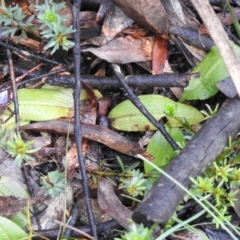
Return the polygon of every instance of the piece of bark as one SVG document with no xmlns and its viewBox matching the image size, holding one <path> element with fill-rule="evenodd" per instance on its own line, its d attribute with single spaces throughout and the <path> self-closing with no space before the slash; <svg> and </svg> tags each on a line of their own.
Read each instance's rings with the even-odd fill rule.
<svg viewBox="0 0 240 240">
<path fill-rule="evenodd" d="M 187 189 L 191 185 L 190 177 L 195 178 L 203 172 L 211 162 L 213 162 L 222 151 L 227 144 L 229 136 L 235 138 L 240 128 L 240 108 L 240 101 L 237 97 L 220 109 L 218 113 L 210 120 L 209 120 L 180 153 L 171 162 L 165 171 L 174 178 Z M 161 175 L 148 194 L 142 202 L 136 208 L 133 215 L 133 220 L 139 223 L 143 223 L 146 225 L 150 225 L 154 222 L 158 222 L 163 226 L 166 224 L 173 214 L 186 193 L 177 186 L 166 177 Z"/>
<path fill-rule="evenodd" d="M 101 209 L 105 211 L 108 215 L 115 219 L 118 223 L 126 229 L 130 228 L 129 227 L 128 219 L 131 219 L 132 213 L 132 211 L 131 211 L 123 205 L 115 194 L 113 188 L 112 184 L 106 179 L 103 178 L 99 180 L 98 187 L 98 202 Z"/>
<path fill-rule="evenodd" d="M 103 144 L 117 151 L 121 152 L 130 156 L 135 156 L 138 154 L 144 155 L 147 159 L 152 159 L 150 155 L 143 150 L 138 144 L 131 141 L 117 133 L 109 129 L 96 125 L 81 122 L 82 132 L 83 138 L 89 139 Z M 38 122 L 27 125 L 20 127 L 24 130 L 28 130 L 49 131 L 59 133 L 65 133 L 73 134 L 73 122 L 60 120 L 55 120 L 51 121 Z"/>
</svg>

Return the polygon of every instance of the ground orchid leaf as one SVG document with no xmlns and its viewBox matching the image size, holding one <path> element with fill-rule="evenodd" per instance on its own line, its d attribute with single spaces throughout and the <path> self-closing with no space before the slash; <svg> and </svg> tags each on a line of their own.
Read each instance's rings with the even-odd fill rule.
<svg viewBox="0 0 240 240">
<path fill-rule="evenodd" d="M 150 141 L 147 147 L 146 151 L 154 158 L 153 163 L 157 165 L 159 167 L 163 167 L 167 166 L 170 161 L 176 154 L 170 145 L 159 131 L 157 131 L 153 136 Z M 183 133 L 182 132 L 179 128 L 170 128 L 166 127 L 167 130 L 170 136 L 177 142 L 181 143 L 181 144 L 185 142 Z M 145 173 L 148 173 L 154 169 L 146 162 L 144 162 L 144 167 Z"/>
<path fill-rule="evenodd" d="M 6 240 L 23 239 L 27 239 L 28 235 L 28 234 L 23 231 L 20 227 L 10 220 L 1 216 L 0 217 L 0 239 L 2 240 Z"/>
<path fill-rule="evenodd" d="M 221 81 L 229 76 L 229 72 L 216 46 L 214 46 L 206 56 L 195 68 L 192 72 L 193 73 L 199 72 L 202 75 L 198 78 L 191 79 L 188 86 L 184 90 L 183 95 L 180 101 L 189 100 L 198 100 L 196 99 L 202 100 L 207 99 L 213 96 L 218 92 L 218 88 L 216 87 L 216 83 Z M 240 56 L 240 47 L 232 43 L 232 45 L 237 55 Z"/>
<path fill-rule="evenodd" d="M 142 103 L 147 109 L 159 122 L 163 117 L 167 117 L 169 127 L 174 127 L 183 126 L 187 121 L 187 124 L 192 125 L 196 124 L 202 121 L 204 117 L 196 108 L 180 103 L 174 101 L 168 98 L 164 97 L 160 95 L 144 95 L 138 97 Z M 136 131 L 157 130 L 142 113 L 128 100 L 127 100 L 117 105 L 109 114 L 108 117 L 111 119 L 112 127 L 119 130 L 128 131 Z"/>
</svg>

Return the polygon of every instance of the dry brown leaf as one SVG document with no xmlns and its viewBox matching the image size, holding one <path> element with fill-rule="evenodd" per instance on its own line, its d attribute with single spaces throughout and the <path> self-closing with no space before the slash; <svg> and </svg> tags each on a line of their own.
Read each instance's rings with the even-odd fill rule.
<svg viewBox="0 0 240 240">
<path fill-rule="evenodd" d="M 133 20 L 128 17 L 121 9 L 114 4 L 112 4 L 109 8 L 104 21 L 102 28 L 102 36 L 110 36 L 113 38 L 119 33 L 126 28 L 132 25 L 133 24 Z"/>
<path fill-rule="evenodd" d="M 167 33 L 168 23 L 167 15 L 165 10 L 160 0 L 150 0 L 152 1 L 144 0 L 113 0 L 122 10 L 124 12 L 138 24 L 147 28 L 158 34 L 165 34 Z"/>
<path fill-rule="evenodd" d="M 103 179 L 99 179 L 98 194 L 98 202 L 101 209 L 105 211 L 108 215 L 114 219 L 122 226 L 126 229 L 128 229 L 129 228 L 128 219 L 130 219 L 132 215 L 132 212 L 123 205 L 120 201 L 115 194 L 112 186 L 107 179 L 101 178 Z"/>
<path fill-rule="evenodd" d="M 31 50 L 35 51 L 39 51 L 41 48 L 41 43 L 39 41 L 29 38 L 20 38 L 19 40 L 19 36 L 14 36 L 10 38 L 12 39 L 11 40 L 14 42 L 18 42 L 18 43 L 30 48 Z M 41 52 L 45 52 L 44 50 Z"/>
<path fill-rule="evenodd" d="M 93 91 L 87 84 L 83 83 L 82 83 L 87 95 L 87 99 L 81 105 L 81 112 L 80 110 L 81 117 L 81 121 L 87 123 L 94 124 L 96 123 L 97 115 L 97 99 Z"/>
<path fill-rule="evenodd" d="M 102 24 L 103 22 L 103 20 L 109 8 L 112 3 L 112 1 L 110 0 L 102 0 L 101 3 L 101 4 L 97 13 L 96 18 L 95 20 L 97 24 Z"/>
<path fill-rule="evenodd" d="M 0 216 L 12 217 L 22 210 L 27 204 L 28 200 L 29 199 L 17 198 L 13 196 L 0 196 Z M 35 204 L 35 203 L 44 201 L 49 198 L 47 197 L 49 196 L 41 196 L 31 199 L 30 200 L 30 204 Z"/>
<path fill-rule="evenodd" d="M 80 13 L 80 20 L 81 18 L 80 24 L 81 28 L 89 28 L 95 25 L 96 24 L 95 20 L 96 16 L 96 13 L 91 11 L 83 11 L 81 12 Z"/>
<path fill-rule="evenodd" d="M 126 36 L 128 37 L 123 37 L 117 38 L 102 46 L 103 47 L 96 48 L 92 48 L 92 47 L 82 50 L 82 52 L 91 52 L 98 57 L 112 63 L 117 63 L 122 64 L 134 62 L 143 62 L 150 61 L 152 58 L 152 51 L 154 39 L 153 37 L 148 37 L 139 39 L 135 39 L 130 36 Z"/>
<path fill-rule="evenodd" d="M 168 46 L 168 40 L 161 38 L 163 37 L 157 36 L 155 39 L 153 47 L 152 67 L 153 68 L 152 73 L 153 75 L 158 74 L 164 73 L 163 72 L 163 71 L 167 57 L 168 53 L 167 44 Z"/>
<path fill-rule="evenodd" d="M 176 0 L 161 0 L 162 3 L 166 11 L 169 22 L 171 22 L 172 25 L 175 25 L 181 27 L 185 27 L 193 29 L 198 29 L 199 24 L 197 20 L 197 19 L 194 18 L 192 14 L 189 14 L 189 10 L 184 3 L 181 5 L 182 15 L 183 16 L 179 17 L 179 11 L 177 14 L 174 4 L 171 4 Z M 184 19 L 184 21 L 181 20 Z"/>
</svg>

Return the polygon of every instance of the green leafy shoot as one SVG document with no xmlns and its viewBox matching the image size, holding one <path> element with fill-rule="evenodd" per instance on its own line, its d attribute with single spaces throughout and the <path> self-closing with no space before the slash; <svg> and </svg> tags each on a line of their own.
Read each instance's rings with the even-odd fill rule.
<svg viewBox="0 0 240 240">
<path fill-rule="evenodd" d="M 26 29 L 30 27 L 32 27 L 32 23 L 31 23 L 34 17 L 34 15 L 27 19 L 25 18 L 27 17 L 23 12 L 21 7 L 17 4 L 14 6 L 10 6 L 6 7 L 5 1 L 1 0 L 0 13 L 0 23 L 3 27 L 1 28 L 5 31 L 3 31 L 2 35 L 9 35 L 12 37 L 14 36 L 17 30 L 21 30 L 21 35 L 18 37 L 23 37 L 27 38 Z"/>
<path fill-rule="evenodd" d="M 65 189 L 65 185 L 66 185 L 64 173 L 62 173 L 58 171 L 52 171 L 54 172 L 49 172 L 47 176 L 45 176 L 41 177 L 42 181 L 41 180 L 42 187 L 46 192 L 49 195 L 53 197 L 55 197 L 62 193 Z"/>
<path fill-rule="evenodd" d="M 240 37 L 240 26 L 238 20 L 235 15 L 232 7 L 229 2 L 229 0 L 226 0 L 227 7 L 230 14 L 233 20 L 233 22 L 236 32 L 238 36 L 239 39 Z"/>
<path fill-rule="evenodd" d="M 115 240 L 153 240 L 154 238 L 152 236 L 153 230 L 145 227 L 143 226 L 145 225 L 141 224 L 132 223 L 129 227 L 129 232 L 123 233 L 125 234 L 120 237 L 122 238 L 115 238 Z"/>
<path fill-rule="evenodd" d="M 43 5 L 37 5 L 35 10 L 39 13 L 38 14 L 37 18 L 40 23 L 41 35 L 45 38 L 49 40 L 48 44 L 45 47 L 45 49 L 49 49 L 49 48 L 53 47 L 52 52 L 53 53 L 61 46 L 64 50 L 68 50 L 69 47 L 73 47 L 75 43 L 67 39 L 67 36 L 72 33 L 76 31 L 72 29 L 72 25 L 71 27 L 66 27 L 64 26 L 65 16 L 60 16 L 57 12 L 63 8 L 65 7 L 65 3 L 55 3 L 51 0 L 47 0 Z"/>
<path fill-rule="evenodd" d="M 135 170 L 135 169 L 130 172 L 132 175 L 132 177 L 130 179 L 126 178 L 122 178 L 119 180 L 123 183 L 120 184 L 120 188 L 121 188 L 125 191 L 131 196 L 135 197 L 139 195 L 142 196 L 144 195 L 146 189 L 146 185 L 147 179 L 145 179 L 143 173 L 140 173 L 139 169 Z"/>
<path fill-rule="evenodd" d="M 211 118 L 217 113 L 219 108 L 219 105 L 218 102 L 213 110 L 208 104 L 205 104 L 206 107 L 208 111 L 202 110 L 201 113 L 205 116 L 204 120 L 210 119 Z"/>
<path fill-rule="evenodd" d="M 217 226 L 220 226 L 229 233 L 232 238 L 233 239 L 237 239 L 233 233 L 231 232 L 230 228 L 233 229 L 236 234 L 240 235 L 240 233 L 237 228 L 232 225 L 229 221 L 229 216 L 225 214 L 228 212 L 224 209 L 219 211 L 218 209 L 205 198 L 199 198 L 199 196 L 194 194 L 192 191 L 190 191 L 183 186 L 177 181 L 161 169 L 155 165 L 147 159 L 140 155 L 136 156 L 144 161 L 146 161 L 159 172 L 165 176 L 179 187 L 186 193 L 194 199 L 211 217 Z M 164 235 L 163 239 L 162 233 L 161 236 L 156 239 L 160 240 L 161 238 L 161 240 L 165 239 L 168 235 Z M 210 186 L 209 190 L 212 187 Z"/>
<path fill-rule="evenodd" d="M 39 150 L 38 148 L 34 149 L 31 148 L 31 144 L 32 145 L 34 141 L 30 141 L 26 142 L 23 141 L 20 134 L 19 133 L 15 135 L 14 139 L 6 141 L 6 150 L 10 155 L 13 158 L 15 158 L 15 163 L 20 167 L 24 160 L 25 161 L 27 162 L 35 159 L 31 156 L 29 154 L 37 152 Z"/>
<path fill-rule="evenodd" d="M 7 128 L 5 128 L 3 129 L 0 125 L 0 148 L 4 150 L 5 148 L 6 150 L 6 143 L 10 138 L 11 140 L 13 133 L 12 135 L 12 131 Z"/>
<path fill-rule="evenodd" d="M 58 14 L 58 11 L 65 7 L 65 3 L 56 3 L 51 0 L 46 0 L 43 4 L 39 5 L 34 5 L 37 13 L 37 18 L 40 24 L 40 35 L 48 41 L 47 45 L 45 46 L 45 50 L 53 47 L 51 54 L 61 47 L 65 50 L 68 50 L 69 48 L 74 46 L 74 42 L 68 40 L 68 35 L 76 31 L 71 27 L 73 26 L 68 27 L 64 26 L 64 22 L 66 17 Z M 2 26 L 3 31 L 2 35 L 10 35 L 11 38 L 15 35 L 16 31 L 21 30 L 21 34 L 18 38 L 23 37 L 27 38 L 27 32 L 31 32 L 34 26 L 32 22 L 35 16 L 33 14 L 30 18 L 24 14 L 21 7 L 17 4 L 14 6 L 10 6 L 6 7 L 5 1 L 1 0 L 0 13 L 0 23 L 3 27 Z"/>
</svg>

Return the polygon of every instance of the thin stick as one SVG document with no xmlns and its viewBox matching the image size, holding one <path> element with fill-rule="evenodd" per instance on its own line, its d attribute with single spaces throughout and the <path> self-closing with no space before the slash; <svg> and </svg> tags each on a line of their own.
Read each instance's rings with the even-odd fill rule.
<svg viewBox="0 0 240 240">
<path fill-rule="evenodd" d="M 7 54 L 9 66 L 10 74 L 11 78 L 12 90 L 13 97 L 14 109 L 15 116 L 16 128 L 16 133 L 20 132 L 19 131 L 19 108 L 17 94 L 15 78 L 15 74 L 13 64 L 11 51 L 8 48 L 7 50 Z"/>
<path fill-rule="evenodd" d="M 76 143 L 78 159 L 81 173 L 82 177 L 82 184 L 84 192 L 87 212 L 93 236 L 97 239 L 97 231 L 93 215 L 92 210 L 91 204 L 89 196 L 88 179 L 86 171 L 85 166 L 84 160 L 82 152 L 82 132 L 80 120 L 80 103 L 79 103 L 81 88 L 81 81 L 80 77 L 81 73 L 80 71 L 81 63 L 80 56 L 81 58 L 80 47 L 80 25 L 79 21 L 80 17 L 80 12 L 81 0 L 75 0 L 73 7 L 73 25 L 76 30 L 74 34 L 74 39 L 75 45 L 73 50 L 74 52 L 74 72 L 75 78 L 74 101 L 74 112 L 75 116 L 74 131 Z"/>
<path fill-rule="evenodd" d="M 164 137 L 175 151 L 179 149 L 179 147 L 176 143 L 168 133 L 165 128 L 164 125 L 159 122 L 154 118 L 140 101 L 134 94 L 125 81 L 124 77 L 120 70 L 120 67 L 116 64 L 112 64 L 112 67 L 115 75 L 118 80 L 124 88 L 128 95 L 129 100 L 133 103 L 150 122 L 161 132 Z"/>
<path fill-rule="evenodd" d="M 77 232 L 90 239 L 95 240 L 95 238 L 81 230 L 71 226 L 67 224 L 61 222 L 57 220 L 54 221 L 60 225 L 60 226 L 64 226 L 65 227 L 73 230 Z"/>
<path fill-rule="evenodd" d="M 33 54 L 35 53 L 28 52 L 31 56 L 31 57 L 42 60 L 49 63 L 56 65 L 62 64 L 62 63 L 52 60 L 46 58 L 38 54 Z M 7 49 L 9 49 L 15 51 L 19 53 L 22 53 L 22 50 L 11 45 L 3 42 L 1 41 L 0 40 L 0 45 L 6 48 Z"/>
<path fill-rule="evenodd" d="M 240 63 L 235 53 L 227 35 L 223 28 L 223 27 L 220 21 L 217 17 L 211 6 L 208 1 L 209 0 L 191 0 L 192 3 L 197 11 L 201 17 L 207 28 L 210 35 L 218 48 L 221 55 L 229 71 L 231 77 L 233 81 L 239 96 L 240 96 Z"/>
</svg>

